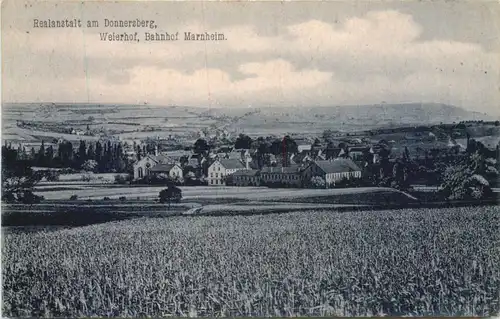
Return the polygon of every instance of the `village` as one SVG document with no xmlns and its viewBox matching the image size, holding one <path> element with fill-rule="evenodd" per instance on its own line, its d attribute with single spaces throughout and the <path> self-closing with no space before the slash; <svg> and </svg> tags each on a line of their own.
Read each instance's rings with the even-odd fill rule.
<svg viewBox="0 0 500 319">
<path fill-rule="evenodd" d="M 81 181 L 88 181 L 102 173 L 116 173 L 114 183 L 139 185 L 143 184 L 160 185 L 172 182 L 180 186 L 217 186 L 291 188 L 328 188 L 370 186 L 384 186 L 407 190 L 414 184 L 432 186 L 439 184 L 444 167 L 451 165 L 466 156 L 472 145 L 478 144 L 488 156 L 495 159 L 499 157 L 498 142 L 490 136 L 478 136 L 477 131 L 484 132 L 498 128 L 498 122 L 466 122 L 455 124 L 444 124 L 432 126 L 396 127 L 346 132 L 326 130 L 320 135 L 298 133 L 282 136 L 250 136 L 243 133 L 237 135 L 224 129 L 200 130 L 195 134 L 195 139 L 169 134 L 165 137 L 160 137 L 153 131 L 149 137 L 138 139 L 125 139 L 90 129 L 76 130 L 70 127 L 64 128 L 73 141 L 63 138 L 33 142 L 4 141 L 5 146 L 16 150 L 18 159 L 28 160 L 37 169 L 61 172 L 82 173 Z M 488 179 L 495 184 L 497 175 L 492 174 Z M 470 132 L 477 135 L 471 138 Z"/>
</svg>

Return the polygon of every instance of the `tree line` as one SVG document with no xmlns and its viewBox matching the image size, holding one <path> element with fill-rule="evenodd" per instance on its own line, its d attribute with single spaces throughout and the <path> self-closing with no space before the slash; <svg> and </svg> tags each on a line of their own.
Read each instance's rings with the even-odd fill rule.
<svg viewBox="0 0 500 319">
<path fill-rule="evenodd" d="M 124 153 L 124 145 L 120 142 L 103 141 L 89 142 L 82 140 L 76 145 L 69 141 L 63 141 L 58 143 L 56 151 L 51 144 L 47 148 L 43 140 L 40 147 L 37 151 L 33 148 L 28 152 L 25 148 L 13 149 L 10 145 L 5 147 L 16 153 L 15 160 L 27 161 L 31 166 L 53 168 L 70 168 L 78 170 L 84 168 L 87 161 L 95 161 L 95 168 L 96 172 L 127 172 L 132 170 L 132 163 L 129 161 Z"/>
</svg>

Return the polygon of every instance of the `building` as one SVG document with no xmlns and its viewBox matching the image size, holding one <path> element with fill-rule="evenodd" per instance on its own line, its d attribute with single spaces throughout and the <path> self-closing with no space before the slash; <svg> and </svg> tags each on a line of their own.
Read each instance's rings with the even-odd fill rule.
<svg viewBox="0 0 500 319">
<path fill-rule="evenodd" d="M 260 186 L 261 182 L 260 176 L 260 172 L 259 170 L 251 169 L 242 169 L 244 170 L 239 170 L 232 174 L 232 184 L 235 186 Z"/>
<path fill-rule="evenodd" d="M 215 161 L 209 166 L 208 171 L 208 185 L 212 186 L 217 186 L 226 185 L 226 180 L 225 182 L 227 176 L 232 174 L 239 170 L 248 169 L 248 160 L 246 167 L 241 160 L 235 159 L 220 159 Z"/>
<path fill-rule="evenodd" d="M 139 161 L 134 164 L 134 179 L 139 179 L 144 177 L 150 174 L 153 167 L 159 164 L 173 164 L 173 160 L 166 156 L 162 155 L 147 155 Z"/>
<path fill-rule="evenodd" d="M 260 175 L 262 185 L 272 186 L 273 184 L 277 184 L 285 186 L 294 187 L 302 187 L 303 183 L 302 172 L 300 165 L 293 165 L 286 167 L 266 167 L 262 168 Z"/>
<path fill-rule="evenodd" d="M 325 181 L 327 186 L 334 185 L 343 179 L 361 178 L 361 168 L 357 165 L 350 159 L 342 159 L 338 159 L 312 162 L 304 171 L 303 175 L 306 182 L 310 181 L 312 177 L 318 176 L 322 177 Z"/>
<path fill-rule="evenodd" d="M 172 180 L 181 179 L 183 178 L 183 171 L 181 167 L 177 164 L 157 164 L 150 169 L 150 173 L 155 175 L 164 174 L 170 177 Z"/>
<path fill-rule="evenodd" d="M 298 153 L 301 153 L 307 151 L 311 151 L 312 147 L 312 145 L 309 141 L 303 140 L 296 140 L 297 145 Z"/>
<path fill-rule="evenodd" d="M 350 147 L 348 153 L 349 157 L 355 161 L 361 160 L 364 159 L 365 155 L 365 153 L 369 151 L 369 146 L 357 146 L 355 147 Z"/>
</svg>

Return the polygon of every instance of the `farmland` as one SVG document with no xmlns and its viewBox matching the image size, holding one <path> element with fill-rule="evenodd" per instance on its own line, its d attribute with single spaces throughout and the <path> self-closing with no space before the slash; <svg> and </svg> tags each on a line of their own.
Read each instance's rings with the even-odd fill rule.
<svg viewBox="0 0 500 319">
<path fill-rule="evenodd" d="M 4 250 L 3 312 L 7 316 L 147 316 L 184 315 L 211 316 L 237 315 L 276 316 L 316 315 L 360 316 L 369 315 L 421 315 L 490 316 L 499 313 L 500 279 L 500 209 L 496 207 L 483 208 L 432 209 L 350 212 L 339 213 L 329 210 L 266 215 L 214 217 L 177 217 L 162 219 L 138 219 L 77 228 L 29 233 L 4 231 Z"/>
<path fill-rule="evenodd" d="M 415 199 L 403 193 L 393 189 L 368 187 L 364 188 L 328 189 L 271 189 L 264 187 L 226 187 L 198 186 L 196 187 L 181 187 L 183 194 L 183 198 L 187 200 L 207 198 L 218 199 L 223 198 L 257 200 L 275 200 L 302 199 L 312 197 L 332 197 L 350 194 L 360 194 L 377 193 L 375 194 L 389 193 L 394 194 L 399 197 L 406 198 L 409 202 Z M 83 183 L 72 185 L 65 185 L 64 190 L 54 189 L 57 186 L 45 185 L 41 186 L 36 189 L 37 193 L 44 196 L 48 200 L 58 200 L 69 199 L 71 195 L 77 194 L 79 199 L 101 199 L 105 196 L 111 198 L 117 198 L 124 196 L 131 198 L 151 199 L 157 198 L 159 192 L 165 186 L 143 186 L 135 187 L 114 185 L 102 186 L 91 184 L 87 187 Z"/>
</svg>

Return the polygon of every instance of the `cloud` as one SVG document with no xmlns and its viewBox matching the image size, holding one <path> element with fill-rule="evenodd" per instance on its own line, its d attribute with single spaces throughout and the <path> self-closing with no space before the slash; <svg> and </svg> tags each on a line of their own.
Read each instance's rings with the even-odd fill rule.
<svg viewBox="0 0 500 319">
<path fill-rule="evenodd" d="M 486 51 L 480 44 L 441 40 L 420 40 L 424 27 L 415 22 L 411 15 L 392 10 L 369 12 L 365 15 L 352 17 L 341 24 L 333 24 L 314 19 L 285 26 L 277 36 L 263 36 L 253 25 L 236 25 L 213 29 L 199 21 L 186 22 L 186 27 L 178 30 L 159 30 L 156 32 L 179 32 L 182 38 L 184 31 L 199 32 L 206 31 L 224 33 L 228 40 L 220 42 L 134 43 L 111 43 L 100 41 L 98 33 L 72 30 L 54 36 L 53 30 L 40 30 L 36 35 L 14 30 L 5 31 L 7 38 L 16 40 L 16 45 L 4 49 L 4 71 L 7 76 L 4 92 L 7 99 L 57 100 L 68 99 L 73 101 L 134 102 L 147 101 L 153 103 L 203 106 L 212 105 L 224 106 L 253 105 L 269 106 L 282 105 L 322 105 L 418 101 L 449 103 L 480 111 L 492 111 L 500 97 L 498 87 L 500 65 L 498 52 Z M 28 88 L 28 93 L 19 87 Z"/>
</svg>

